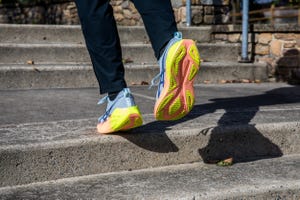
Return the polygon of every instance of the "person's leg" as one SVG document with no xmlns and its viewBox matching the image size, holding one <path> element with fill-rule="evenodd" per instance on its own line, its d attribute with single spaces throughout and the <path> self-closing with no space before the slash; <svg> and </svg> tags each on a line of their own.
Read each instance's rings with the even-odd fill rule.
<svg viewBox="0 0 300 200">
<path fill-rule="evenodd" d="M 126 85 L 124 78 L 124 67 L 122 62 L 122 58 L 120 42 L 114 17 L 112 8 L 108 0 L 76 0 L 79 17 L 81 21 L 82 29 L 86 43 L 92 62 L 95 74 L 99 83 L 101 94 L 106 93 L 109 95 L 100 100 L 98 104 L 107 103 L 106 112 L 99 118 L 97 128 L 99 133 L 109 133 L 131 129 L 142 125 L 142 118 L 139 109 L 135 103 L 132 95 Z"/>
<path fill-rule="evenodd" d="M 158 61 L 162 54 L 165 46 L 173 37 L 174 33 L 178 31 L 177 28 L 173 12 L 173 9 L 170 0 L 153 0 L 149 1 L 143 0 L 132 0 L 139 13 L 140 13 L 144 23 L 154 51 Z"/>
<path fill-rule="evenodd" d="M 141 0 L 132 0 L 142 17 L 156 56 L 159 61 L 160 69 L 160 74 L 152 81 L 152 85 L 158 77 L 159 80 L 158 87 L 154 109 L 154 115 L 157 120 L 176 120 L 181 118 L 190 112 L 194 104 L 194 89 L 193 87 L 194 79 L 199 69 L 200 59 L 198 51 L 195 42 L 191 40 L 183 39 L 180 32 L 178 34 L 172 6 L 170 0 L 153 0 L 149 1 Z"/>
<path fill-rule="evenodd" d="M 87 48 L 89 52 L 93 66 L 95 74 L 99 83 L 100 89 L 100 94 L 120 91 L 124 88 L 126 88 L 126 83 L 124 79 L 124 67 L 122 61 L 122 56 L 120 42 L 115 20 L 113 15 L 113 11 L 111 5 L 109 4 L 109 0 L 75 0 L 76 3 L 81 24 L 83 33 L 85 38 Z"/>
</svg>

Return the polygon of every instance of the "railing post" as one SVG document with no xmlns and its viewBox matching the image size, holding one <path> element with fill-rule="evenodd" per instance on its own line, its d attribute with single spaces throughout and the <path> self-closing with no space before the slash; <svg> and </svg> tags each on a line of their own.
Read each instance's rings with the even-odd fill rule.
<svg viewBox="0 0 300 200">
<path fill-rule="evenodd" d="M 300 8 L 298 8 L 298 25 L 300 25 Z"/>
<path fill-rule="evenodd" d="M 191 0 L 186 0 L 186 24 L 187 26 L 191 26 Z"/>
<path fill-rule="evenodd" d="M 241 60 L 238 62 L 250 62 L 250 61 L 248 57 L 248 31 L 249 13 L 249 0 L 243 0 L 243 4 L 242 27 L 242 51 Z"/>
<path fill-rule="evenodd" d="M 275 5 L 273 4 L 272 4 L 270 9 L 271 13 L 270 11 L 271 15 L 271 24 L 274 25 L 275 9 Z"/>
</svg>

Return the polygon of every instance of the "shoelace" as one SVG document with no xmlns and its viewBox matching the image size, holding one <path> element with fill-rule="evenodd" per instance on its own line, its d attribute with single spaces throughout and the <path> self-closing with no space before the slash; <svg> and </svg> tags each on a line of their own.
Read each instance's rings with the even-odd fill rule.
<svg viewBox="0 0 300 200">
<path fill-rule="evenodd" d="M 109 117 L 109 113 L 110 109 L 107 109 L 103 115 L 98 118 L 98 122 L 103 122 Z M 106 96 L 102 98 L 98 101 L 97 105 L 100 105 L 105 103 L 108 102 L 109 98 L 107 94 Z"/>
<path fill-rule="evenodd" d="M 108 95 L 106 95 L 106 96 L 102 98 L 98 101 L 97 105 L 100 105 L 107 102 L 108 100 Z"/>
<path fill-rule="evenodd" d="M 107 95 L 102 98 L 98 101 L 97 105 L 99 105 L 103 104 L 107 102 L 108 104 L 106 110 L 104 114 L 98 118 L 98 122 L 104 122 L 110 115 L 111 110 L 120 98 L 125 97 L 130 94 L 130 90 L 127 88 L 125 88 L 121 91 L 123 96 L 120 95 L 120 92 L 117 97 L 112 101 L 109 100 L 109 96 Z"/>
</svg>

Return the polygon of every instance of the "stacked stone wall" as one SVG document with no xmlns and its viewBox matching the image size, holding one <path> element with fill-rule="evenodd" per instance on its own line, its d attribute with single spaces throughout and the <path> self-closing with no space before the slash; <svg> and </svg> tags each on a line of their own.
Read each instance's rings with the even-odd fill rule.
<svg viewBox="0 0 300 200">
<path fill-rule="evenodd" d="M 21 24 L 69 24 L 67 25 L 74 24 L 79 24 L 79 20 L 77 14 L 77 10 L 76 6 L 74 2 L 63 2 L 57 3 L 41 3 L 34 5 L 11 4 L 5 5 L 0 5 L 0 23 Z"/>
<path fill-rule="evenodd" d="M 268 63 L 269 69 L 269 74 L 270 80 L 277 81 L 287 81 L 291 83 L 300 83 L 300 29 L 299 31 L 296 25 L 294 30 L 290 30 L 288 31 L 284 29 L 284 25 L 283 24 L 281 30 L 277 30 L 278 32 L 267 30 L 263 31 L 263 25 L 261 29 L 250 33 L 248 37 L 248 42 L 249 58 L 256 62 L 264 62 Z M 232 31 L 220 32 L 214 32 L 213 37 L 214 42 L 219 43 L 241 43 L 241 32 Z"/>
<path fill-rule="evenodd" d="M 56 0 L 55 2 L 49 1 L 42 3 L 40 2 L 36 4 L 4 4 L 0 5 L 0 23 L 36 24 L 79 24 L 75 3 L 67 0 Z M 225 24 L 230 22 L 229 16 L 230 12 L 230 5 L 229 0 L 192 0 L 192 25 L 211 24 Z M 114 15 L 118 25 L 124 25 L 129 26 L 140 25 L 143 23 L 139 14 L 131 1 L 127 0 L 110 0 L 114 10 Z M 172 3 L 175 17 L 178 24 L 182 24 L 186 23 L 186 4 L 185 0 L 172 0 Z"/>
<path fill-rule="evenodd" d="M 131 1 L 127 0 L 115 0 L 111 1 L 111 3 L 112 6 L 114 11 L 114 16 L 116 21 L 118 25 L 133 26 L 138 25 L 142 25 L 143 23 L 140 15 L 135 7 Z"/>
<path fill-rule="evenodd" d="M 192 0 L 191 3 L 192 23 L 193 25 L 214 24 L 225 24 L 230 23 L 230 14 L 231 8 L 230 1 L 226 0 L 220 0 L 216 1 L 210 0 Z M 186 23 L 186 1 L 182 0 L 180 4 L 176 4 L 173 2 L 174 13 L 176 20 L 178 24 L 182 24 Z"/>
</svg>

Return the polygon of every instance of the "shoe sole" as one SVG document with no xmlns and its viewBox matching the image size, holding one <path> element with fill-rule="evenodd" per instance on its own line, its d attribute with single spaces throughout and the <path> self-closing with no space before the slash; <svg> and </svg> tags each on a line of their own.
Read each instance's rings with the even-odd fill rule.
<svg viewBox="0 0 300 200">
<path fill-rule="evenodd" d="M 198 50 L 194 41 L 190 40 L 183 39 L 172 45 L 168 51 L 167 56 L 165 69 L 164 86 L 159 97 L 156 102 L 154 109 L 154 115 L 157 120 L 176 120 L 181 118 L 188 114 L 191 110 L 194 104 L 195 95 L 194 94 L 194 88 L 193 86 L 195 77 L 199 69 L 200 65 L 200 56 Z"/>
<path fill-rule="evenodd" d="M 126 131 L 140 126 L 144 123 L 143 122 L 140 112 L 137 106 L 131 106 L 133 107 L 125 108 L 116 108 L 112 113 L 110 117 L 104 122 L 97 125 L 97 131 L 102 134 L 106 134 L 113 133 L 120 131 Z"/>
</svg>

